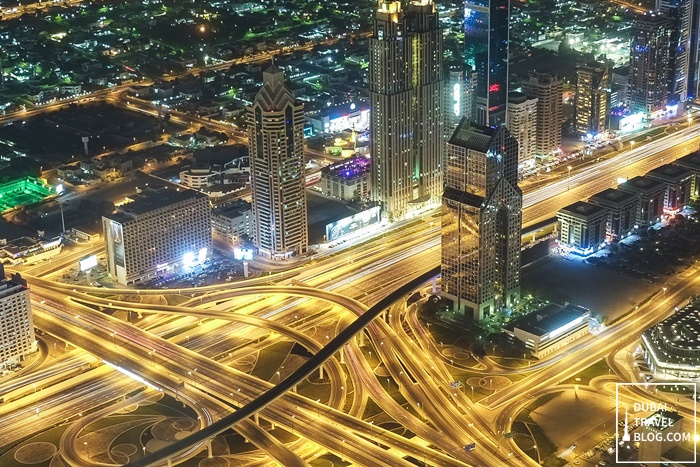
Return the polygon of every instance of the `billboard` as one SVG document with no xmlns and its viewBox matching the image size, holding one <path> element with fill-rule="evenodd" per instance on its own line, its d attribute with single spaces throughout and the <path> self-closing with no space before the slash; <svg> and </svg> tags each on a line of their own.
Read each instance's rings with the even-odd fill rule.
<svg viewBox="0 0 700 467">
<path fill-rule="evenodd" d="M 80 271 L 86 271 L 93 268 L 98 265 L 98 260 L 96 255 L 89 255 L 79 260 Z"/>
<path fill-rule="evenodd" d="M 336 240 L 345 235 L 362 229 L 371 225 L 378 224 L 381 220 L 380 207 L 376 206 L 340 220 L 326 225 L 326 240 L 329 242 Z"/>
<path fill-rule="evenodd" d="M 237 260 L 253 260 L 254 258 L 254 252 L 252 249 L 238 248 L 234 248 L 234 259 Z"/>
</svg>

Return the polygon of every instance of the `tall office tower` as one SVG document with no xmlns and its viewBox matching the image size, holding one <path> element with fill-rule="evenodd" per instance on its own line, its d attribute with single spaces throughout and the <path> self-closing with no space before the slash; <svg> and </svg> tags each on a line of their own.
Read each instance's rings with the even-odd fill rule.
<svg viewBox="0 0 700 467">
<path fill-rule="evenodd" d="M 511 134 L 516 138 L 519 147 L 518 158 L 518 168 L 534 166 L 536 153 L 537 115 L 538 98 L 528 98 L 524 93 L 518 92 L 510 92 L 508 96 L 508 105 L 506 125 Z"/>
<path fill-rule="evenodd" d="M 584 135 L 588 134 L 595 135 L 606 131 L 606 121 L 610 106 L 609 101 L 610 76 L 607 64 L 603 63 L 595 63 L 578 66 L 576 70 L 577 77 L 575 95 L 575 104 L 576 126 L 577 132 Z"/>
<path fill-rule="evenodd" d="M 697 97 L 700 84 L 700 0 L 692 0 L 691 21 L 691 30 L 689 43 L 688 66 L 688 99 L 692 100 Z"/>
<path fill-rule="evenodd" d="M 444 187 L 443 182 L 443 158 L 445 143 L 443 124 L 444 114 L 443 110 L 444 100 L 443 31 L 439 24 L 439 17 L 434 0 L 413 0 L 408 3 L 406 15 L 407 30 L 412 46 L 414 102 L 413 113 L 414 182 L 414 190 L 411 202 L 415 204 L 439 204 Z"/>
<path fill-rule="evenodd" d="M 400 2 L 380 2 L 374 22 L 374 33 L 370 40 L 369 74 L 371 113 L 370 131 L 372 164 L 371 199 L 380 206 L 390 219 L 402 219 L 414 208 L 438 202 L 442 191 L 442 160 L 444 144 L 443 121 L 444 90 L 442 56 L 442 35 L 435 6 L 432 0 L 414 0 L 403 10 Z"/>
<path fill-rule="evenodd" d="M 508 69 L 510 0 L 465 0 L 464 9 L 465 56 L 467 64 L 475 68 L 477 74 L 476 93 L 476 114 L 474 119 L 478 124 L 493 126 L 506 122 L 506 117 L 509 73 Z"/>
<path fill-rule="evenodd" d="M 29 290 L 26 281 L 18 274 L 13 274 L 10 280 L 5 277 L 4 267 L 0 263 L 0 326 L 3 330 L 0 334 L 0 367 L 21 362 L 28 355 L 37 351 L 32 316 Z"/>
<path fill-rule="evenodd" d="M 471 96 L 467 87 L 466 67 L 463 63 L 455 62 L 446 64 L 444 99 L 445 97 L 444 111 L 445 115 L 444 120 L 444 126 L 445 140 L 447 140 L 459 123 L 463 117 L 471 118 L 470 100 Z"/>
<path fill-rule="evenodd" d="M 537 98 L 536 154 L 541 157 L 546 157 L 550 155 L 560 147 L 562 139 L 562 116 L 563 82 L 555 74 L 531 72 L 530 79 L 522 85 L 529 98 Z"/>
<path fill-rule="evenodd" d="M 453 302 L 455 310 L 463 311 L 466 317 L 479 320 L 517 303 L 520 295 L 520 250 L 522 219 L 522 193 L 517 184 L 518 177 L 517 170 L 518 144 L 504 124 L 494 127 L 472 125 L 465 117 L 460 123 L 447 145 L 446 170 L 446 187 L 443 195 L 442 216 L 442 295 Z"/>
<path fill-rule="evenodd" d="M 252 212 L 255 223 L 255 244 L 260 254 L 276 260 L 306 253 L 308 246 L 308 220 L 305 187 L 303 139 L 304 111 L 303 104 L 296 102 L 292 94 L 285 85 L 283 72 L 273 64 L 263 74 L 263 86 L 256 96 L 252 105 L 247 108 L 247 116 L 252 178 Z"/>
<path fill-rule="evenodd" d="M 633 32 L 630 50 L 630 65 L 628 98 L 631 110 L 635 112 L 642 112 L 650 116 L 656 112 L 665 110 L 667 103 L 667 84 L 670 38 L 670 22 L 668 18 L 658 13 L 647 13 L 637 17 L 633 23 Z"/>
<path fill-rule="evenodd" d="M 211 205 L 207 195 L 193 190 L 173 186 L 154 189 L 149 188 L 132 197 L 134 201 L 119 207 L 116 212 L 102 218 L 109 274 L 120 284 L 126 284 L 155 276 L 159 271 L 178 266 L 190 266 L 205 259 L 211 243 Z"/>
<path fill-rule="evenodd" d="M 693 6 L 693 0 L 656 0 L 656 8 L 664 15 L 670 18 L 671 24 L 671 32 L 669 54 L 669 65 L 667 82 L 669 104 L 684 103 L 688 97 L 688 80 L 690 56 L 690 42 Z"/>
</svg>

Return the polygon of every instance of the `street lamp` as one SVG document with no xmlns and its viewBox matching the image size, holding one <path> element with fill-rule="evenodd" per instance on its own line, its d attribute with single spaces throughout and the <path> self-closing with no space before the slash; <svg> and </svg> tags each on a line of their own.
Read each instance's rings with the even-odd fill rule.
<svg viewBox="0 0 700 467">
<path fill-rule="evenodd" d="M 84 444 L 85 448 L 86 447 L 88 459 L 89 461 L 91 458 L 89 449 L 89 445 L 87 441 L 85 441 Z"/>
<path fill-rule="evenodd" d="M 568 175 L 568 179 L 567 190 L 571 189 L 570 188 L 570 182 L 572 166 L 570 164 L 568 167 L 567 165 Z"/>
</svg>

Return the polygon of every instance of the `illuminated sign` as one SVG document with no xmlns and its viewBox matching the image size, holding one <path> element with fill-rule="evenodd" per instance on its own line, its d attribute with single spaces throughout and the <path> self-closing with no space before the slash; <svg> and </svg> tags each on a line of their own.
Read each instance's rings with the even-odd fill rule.
<svg viewBox="0 0 700 467">
<path fill-rule="evenodd" d="M 627 116 L 621 119 L 619 125 L 620 131 L 630 131 L 634 129 L 634 128 L 642 123 L 644 119 L 644 113 L 638 111 L 638 113 Z"/>
<path fill-rule="evenodd" d="M 502 87 L 498 84 L 496 83 L 489 86 L 489 92 L 491 93 L 498 92 L 501 88 Z"/>
<path fill-rule="evenodd" d="M 455 117 L 456 116 L 460 116 L 460 85 L 459 83 L 455 83 L 453 89 L 453 100 L 454 104 L 453 108 Z"/>
<path fill-rule="evenodd" d="M 582 315 L 574 320 L 560 327 L 549 333 L 548 338 L 552 339 L 565 332 L 573 328 L 583 322 L 584 318 Z"/>
<path fill-rule="evenodd" d="M 377 224 L 381 221 L 380 208 L 377 206 L 358 213 L 335 222 L 326 225 L 326 239 L 328 242 L 333 241 L 347 234 L 358 231 L 373 224 Z"/>
<path fill-rule="evenodd" d="M 98 262 L 97 256 L 95 255 L 91 255 L 79 260 L 79 263 L 80 271 L 86 271 L 93 268 L 97 266 Z"/>
<path fill-rule="evenodd" d="M 234 248 L 234 259 L 239 260 L 243 260 L 247 261 L 250 260 L 254 260 L 254 251 L 251 249 L 238 248 Z"/>
</svg>

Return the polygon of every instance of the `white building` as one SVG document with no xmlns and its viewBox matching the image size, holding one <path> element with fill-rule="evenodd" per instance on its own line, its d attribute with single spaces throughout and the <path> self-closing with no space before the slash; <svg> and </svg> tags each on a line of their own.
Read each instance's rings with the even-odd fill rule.
<svg viewBox="0 0 700 467">
<path fill-rule="evenodd" d="M 211 244 L 211 206 L 207 196 L 192 190 L 172 187 L 156 189 L 148 189 L 133 197 L 135 201 L 121 206 L 115 214 L 103 217 L 103 226 L 109 273 L 118 283 L 125 284 L 154 276 L 158 271 L 177 266 L 188 266 L 204 259 Z"/>
<path fill-rule="evenodd" d="M 238 244 L 244 237 L 252 239 L 254 232 L 254 222 L 252 216 L 251 204 L 243 200 L 234 203 L 234 204 L 215 209 L 212 214 L 212 234 L 221 239 L 228 244 Z"/>
<path fill-rule="evenodd" d="M 6 279 L 3 267 L 0 263 L 0 368 L 20 362 L 28 355 L 37 351 L 32 317 L 29 290 L 26 281 L 17 274 L 13 275 L 10 281 Z"/>
<path fill-rule="evenodd" d="M 518 168 L 534 166 L 536 153 L 537 117 L 537 98 L 528 98 L 524 93 L 516 92 L 509 93 L 506 117 L 506 126 L 511 133 L 517 140 L 519 149 L 518 158 Z"/>
</svg>

